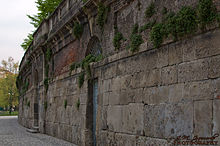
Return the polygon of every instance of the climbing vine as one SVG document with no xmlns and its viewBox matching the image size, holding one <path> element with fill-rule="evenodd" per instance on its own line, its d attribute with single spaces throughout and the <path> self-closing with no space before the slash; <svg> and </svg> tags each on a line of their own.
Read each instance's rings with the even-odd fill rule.
<svg viewBox="0 0 220 146">
<path fill-rule="evenodd" d="M 44 102 L 44 108 L 46 112 L 48 106 L 47 101 Z"/>
<path fill-rule="evenodd" d="M 80 104 L 80 100 L 78 99 L 76 103 L 76 107 L 78 111 L 79 110 Z"/>
<path fill-rule="evenodd" d="M 65 98 L 64 103 L 64 107 L 66 110 L 67 106 L 67 100 Z"/>
<path fill-rule="evenodd" d="M 108 8 L 110 7 L 106 7 L 101 1 L 98 5 L 98 12 L 97 19 L 97 23 L 101 31 L 103 31 L 105 22 L 107 21 L 107 16 L 110 9 Z"/>
<path fill-rule="evenodd" d="M 75 63 L 75 62 L 71 64 L 70 69 L 70 75 L 72 71 L 80 67 L 81 67 L 83 71 L 80 74 L 78 78 L 78 82 L 79 88 L 81 88 L 83 84 L 85 79 L 85 75 L 84 71 L 86 72 L 87 78 L 88 79 L 92 78 L 91 77 L 91 69 L 89 64 L 93 62 L 97 62 L 103 59 L 103 56 L 102 55 L 96 56 L 95 56 L 91 54 L 90 54 L 84 58 L 81 62 L 77 63 Z"/>
<path fill-rule="evenodd" d="M 49 76 L 49 63 L 51 59 L 52 55 L 52 50 L 49 48 L 47 48 L 45 55 L 45 66 L 44 67 L 45 71 L 45 75 L 44 84 L 46 92 L 48 91 L 49 85 L 49 79 L 50 81 Z"/>
<path fill-rule="evenodd" d="M 115 50 L 119 50 L 121 46 L 121 41 L 124 40 L 125 40 L 121 32 L 120 33 L 116 27 L 115 29 L 115 34 L 113 40 L 113 44 L 115 48 Z"/>
<path fill-rule="evenodd" d="M 75 22 L 74 24 L 73 31 L 74 36 L 78 39 L 80 39 L 81 36 L 83 32 L 83 27 L 79 22 Z"/>
</svg>

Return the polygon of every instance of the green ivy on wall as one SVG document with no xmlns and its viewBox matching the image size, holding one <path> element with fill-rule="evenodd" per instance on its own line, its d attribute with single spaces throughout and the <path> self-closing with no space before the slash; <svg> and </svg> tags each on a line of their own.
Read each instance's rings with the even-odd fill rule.
<svg viewBox="0 0 220 146">
<path fill-rule="evenodd" d="M 193 8 L 189 6 L 185 6 L 180 9 L 176 14 L 173 12 L 168 12 L 165 14 L 162 22 L 158 23 L 152 27 L 152 29 L 150 33 L 150 39 L 153 43 L 154 47 L 157 48 L 162 44 L 164 39 L 169 36 L 172 36 L 175 41 L 179 38 L 186 36 L 190 34 L 190 35 L 196 32 L 198 28 L 205 29 L 207 25 L 211 24 L 211 23 L 220 21 L 219 15 L 217 12 L 212 0 L 199 0 L 199 2 L 196 8 Z"/>
<path fill-rule="evenodd" d="M 101 31 L 103 32 L 104 28 L 104 24 L 106 23 L 107 19 L 108 12 L 110 11 L 110 8 L 105 6 L 101 1 L 98 5 L 98 12 L 97 19 L 97 23 Z"/>
<path fill-rule="evenodd" d="M 78 39 L 80 39 L 81 36 L 83 32 L 83 27 L 79 22 L 75 22 L 74 24 L 73 31 L 74 36 Z"/>
<path fill-rule="evenodd" d="M 135 52 L 138 51 L 140 46 L 143 42 L 143 40 L 141 34 L 139 32 L 139 25 L 137 24 L 136 23 L 133 27 L 132 32 L 130 36 L 130 43 L 128 47 L 128 49 L 129 47 L 131 52 Z"/>
<path fill-rule="evenodd" d="M 91 69 L 89 64 L 93 62 L 97 62 L 103 59 L 103 56 L 101 55 L 95 56 L 91 54 L 90 54 L 84 58 L 81 62 L 77 63 L 75 63 L 75 62 L 70 65 L 70 75 L 72 71 L 80 67 L 81 67 L 83 71 L 80 74 L 78 78 L 78 82 L 79 88 L 81 88 L 83 84 L 85 79 L 85 75 L 84 71 L 86 72 L 87 78 L 88 79 L 92 78 L 91 77 Z"/>
</svg>

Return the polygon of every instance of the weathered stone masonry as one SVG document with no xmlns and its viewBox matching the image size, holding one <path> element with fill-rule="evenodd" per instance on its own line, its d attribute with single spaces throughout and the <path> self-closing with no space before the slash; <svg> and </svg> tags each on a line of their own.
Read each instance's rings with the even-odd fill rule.
<svg viewBox="0 0 220 146">
<path fill-rule="evenodd" d="M 51 16 L 42 23 L 34 35 L 34 41 L 25 54 L 20 66 L 20 79 L 27 84 L 28 88 L 20 97 L 19 108 L 19 123 L 27 128 L 39 127 L 40 132 L 69 141 L 75 144 L 88 146 L 93 144 L 93 135 L 94 112 L 93 97 L 94 81 L 98 81 L 98 91 L 96 125 L 96 144 L 101 146 L 114 145 L 121 146 L 172 145 L 169 138 L 185 135 L 192 137 L 196 135 L 203 137 L 210 136 L 220 132 L 220 29 L 214 24 L 202 32 L 198 32 L 193 36 L 175 42 L 167 40 L 159 49 L 154 49 L 149 39 L 149 30 L 142 32 L 144 41 L 138 52 L 132 53 L 125 49 L 128 44 L 133 25 L 137 23 L 141 26 L 147 22 L 144 16 L 146 7 L 150 4 L 151 0 L 106 0 L 102 2 L 111 8 L 102 33 L 97 23 L 97 2 L 89 0 L 85 3 L 75 0 L 64 0 Z M 83 69 L 78 68 L 70 74 L 69 67 L 72 62 L 79 62 L 93 49 L 100 45 L 104 60 L 91 64 L 92 72 L 92 79 L 87 82 L 86 77 L 82 88 L 78 88 L 78 77 Z M 195 6 L 198 0 L 157 0 L 155 3 L 159 17 L 163 7 L 176 11 L 185 5 Z M 112 41 L 114 36 L 114 28 L 115 24 L 127 40 L 121 46 L 120 50 L 115 51 Z M 83 26 L 83 33 L 80 39 L 76 39 L 72 33 L 73 23 L 78 20 Z M 49 78 L 48 91 L 44 82 Z M 215 0 L 215 4 L 219 10 L 220 3 Z M 51 55 L 48 55 L 48 49 L 52 49 Z M 48 75 L 44 72 L 48 69 Z"/>
</svg>

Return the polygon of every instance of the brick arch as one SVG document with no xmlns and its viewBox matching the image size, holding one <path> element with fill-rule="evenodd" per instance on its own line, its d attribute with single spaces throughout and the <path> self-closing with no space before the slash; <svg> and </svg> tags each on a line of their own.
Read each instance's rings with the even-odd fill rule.
<svg viewBox="0 0 220 146">
<path fill-rule="evenodd" d="M 85 56 L 89 55 L 90 54 L 95 55 L 93 56 L 97 56 L 101 54 L 102 54 L 101 44 L 97 36 L 93 36 L 93 38 L 92 36 L 87 46 L 87 48 Z"/>
</svg>

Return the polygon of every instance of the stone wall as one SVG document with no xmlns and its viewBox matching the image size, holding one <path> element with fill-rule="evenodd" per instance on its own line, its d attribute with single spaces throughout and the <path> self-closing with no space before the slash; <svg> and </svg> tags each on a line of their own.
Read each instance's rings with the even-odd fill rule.
<svg viewBox="0 0 220 146">
<path fill-rule="evenodd" d="M 110 9 L 103 33 L 97 25 L 97 1 L 89 1 L 85 2 L 70 0 L 64 0 L 51 16 L 43 22 L 34 35 L 34 41 L 24 56 L 20 66 L 20 71 L 23 81 L 29 81 L 28 90 L 20 96 L 19 109 L 19 123 L 28 128 L 33 128 L 37 120 L 40 132 L 69 141 L 78 145 L 92 145 L 92 125 L 93 121 L 91 84 L 94 79 L 98 79 L 98 92 L 96 126 L 96 137 L 97 145 L 103 146 L 114 145 L 120 146 L 173 145 L 172 138 L 185 135 L 191 138 L 197 135 L 201 137 L 209 137 L 220 132 L 220 117 L 218 113 L 220 105 L 220 30 L 215 23 L 211 25 L 204 31 L 199 31 L 192 35 L 178 41 L 168 40 L 159 48 L 155 49 L 149 39 L 149 29 L 141 33 L 144 40 L 138 52 L 132 53 L 124 48 L 130 43 L 129 38 L 134 24 L 144 25 L 147 21 L 144 16 L 145 11 L 151 2 L 147 0 L 137 0 L 103 1 Z M 83 71 L 80 67 L 70 72 L 69 66 L 74 62 L 82 61 L 95 37 L 99 39 L 104 59 L 91 65 L 92 78 L 88 81 L 86 76 L 83 86 L 79 89 L 78 78 Z M 159 0 L 155 2 L 157 13 L 153 18 L 162 19 L 161 13 L 163 6 L 176 12 L 183 6 L 188 5 L 195 7 L 198 1 L 194 0 L 179 1 L 175 0 Z M 115 33 L 114 29 L 116 25 L 126 39 L 119 50 L 115 50 L 112 42 Z M 84 30 L 80 40 L 76 39 L 72 33 L 72 27 L 75 21 L 79 21 L 83 26 Z M 52 52 L 51 59 L 47 60 L 47 51 L 49 47 Z M 34 104 L 38 104 L 38 119 L 35 114 Z M 46 89 L 45 81 L 49 77 L 48 89 Z M 49 70 L 48 77 L 45 73 L 47 65 Z M 220 8 L 217 0 L 216 7 Z"/>
</svg>

